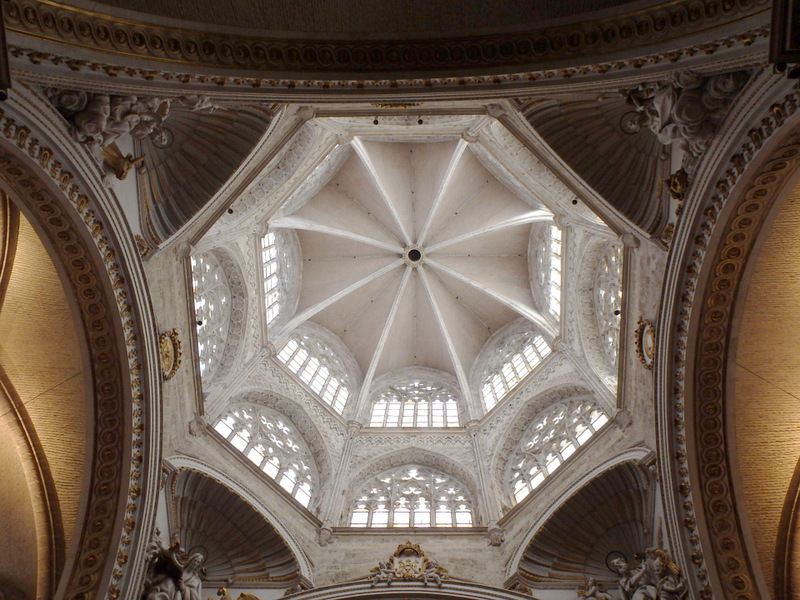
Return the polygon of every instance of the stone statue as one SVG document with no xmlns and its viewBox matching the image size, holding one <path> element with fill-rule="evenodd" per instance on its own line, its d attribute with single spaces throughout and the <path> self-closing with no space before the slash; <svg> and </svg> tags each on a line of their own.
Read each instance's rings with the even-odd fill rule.
<svg viewBox="0 0 800 600">
<path fill-rule="evenodd" d="M 685 580 L 682 576 L 680 569 L 667 552 L 662 549 L 648 549 L 638 564 L 629 564 L 623 557 L 616 557 L 611 560 L 609 566 L 619 577 L 619 586 L 623 600 L 686 600 L 688 593 L 688 587 Z M 597 595 L 598 600 L 603 597 Z"/>
<path fill-rule="evenodd" d="M 607 593 L 603 586 L 597 582 L 596 578 L 589 578 L 584 589 L 577 589 L 578 596 L 584 600 L 615 600 L 611 595 Z"/>
<path fill-rule="evenodd" d="M 386 580 L 387 586 L 391 584 L 395 575 L 395 571 L 389 565 L 387 561 L 380 561 L 377 569 L 373 569 L 375 572 L 371 585 L 373 587 L 382 580 Z"/>
<path fill-rule="evenodd" d="M 654 584 L 653 578 L 649 573 L 645 564 L 635 565 L 628 564 L 626 560 L 620 557 L 615 557 L 611 562 L 612 567 L 619 577 L 619 585 L 621 594 L 623 600 L 658 600 L 657 589 Z"/>
<path fill-rule="evenodd" d="M 200 570 L 205 558 L 200 552 L 189 555 L 181 549 L 180 545 L 177 541 L 167 548 L 160 537 L 160 533 L 157 528 L 155 534 L 147 548 L 148 564 L 142 600 L 202 600 L 202 588 Z"/>
<path fill-rule="evenodd" d="M 422 574 L 422 579 L 423 585 L 427 586 L 429 580 L 433 581 L 438 587 L 442 587 L 442 581 L 439 572 L 440 566 L 438 561 L 429 558 L 427 564 Z"/>
<path fill-rule="evenodd" d="M 138 141 L 150 137 L 155 145 L 162 148 L 168 146 L 170 141 L 170 133 L 161 126 L 169 116 L 172 102 L 198 112 L 213 112 L 218 107 L 206 96 L 193 94 L 173 100 L 154 97 L 123 96 L 48 88 L 44 91 L 51 102 L 71 124 L 71 133 L 75 140 L 88 146 L 96 155 L 100 156 L 100 150 L 114 143 L 121 137 L 127 135 Z"/>
<path fill-rule="evenodd" d="M 664 145 L 676 144 L 694 160 L 709 147 L 714 133 L 724 117 L 726 108 L 748 80 L 749 71 L 737 71 L 707 77 L 690 71 L 683 71 L 675 74 L 669 80 L 642 84 L 633 89 L 622 90 L 622 93 L 639 114 L 635 122 L 627 125 L 635 131 L 648 126 Z"/>
</svg>

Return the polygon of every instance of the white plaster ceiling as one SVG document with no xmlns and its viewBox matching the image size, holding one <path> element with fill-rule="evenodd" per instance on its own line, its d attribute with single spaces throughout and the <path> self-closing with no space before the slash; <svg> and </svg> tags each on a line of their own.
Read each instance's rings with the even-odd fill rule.
<svg viewBox="0 0 800 600">
<path fill-rule="evenodd" d="M 491 334 L 522 315 L 552 336 L 551 326 L 535 306 L 531 291 L 528 247 L 532 223 L 551 220 L 553 215 L 530 195 L 517 195 L 483 164 L 467 142 L 460 138 L 431 141 L 388 141 L 354 137 L 348 155 L 328 181 L 299 208 L 289 199 L 293 212 L 270 219 L 270 229 L 293 229 L 299 239 L 302 257 L 302 278 L 297 309 L 270 338 L 283 339 L 307 320 L 322 325 L 341 338 L 358 363 L 363 376 L 361 405 L 376 378 L 402 369 L 425 367 L 445 372 L 458 379 L 463 399 L 470 399 L 469 371 L 482 347 Z"/>
</svg>

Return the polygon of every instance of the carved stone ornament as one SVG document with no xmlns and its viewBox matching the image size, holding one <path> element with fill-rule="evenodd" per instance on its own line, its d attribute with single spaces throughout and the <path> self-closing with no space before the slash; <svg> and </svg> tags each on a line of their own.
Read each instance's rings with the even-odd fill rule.
<svg viewBox="0 0 800 600">
<path fill-rule="evenodd" d="M 224 587 L 222 587 L 217 590 L 217 595 L 223 600 L 232 600 L 231 596 L 229 595 L 228 590 Z M 236 600 L 259 600 L 259 598 L 251 593 L 241 592 Z"/>
<path fill-rule="evenodd" d="M 173 378 L 181 364 L 182 348 L 177 329 L 174 328 L 170 331 L 163 332 L 159 337 L 159 355 L 162 375 L 165 380 L 169 380 Z"/>
<path fill-rule="evenodd" d="M 201 567 L 206 558 L 200 553 L 189 554 L 181 548 L 180 543 L 176 540 L 167 548 L 160 536 L 160 531 L 156 529 L 152 538 L 147 547 L 147 570 L 145 576 L 144 591 L 141 600 L 202 600 L 202 584 L 201 577 L 204 573 Z"/>
<path fill-rule="evenodd" d="M 638 113 L 638 120 L 627 122 L 626 129 L 649 127 L 663 145 L 677 144 L 686 154 L 689 172 L 698 158 L 708 147 L 717 127 L 724 117 L 727 108 L 749 78 L 749 71 L 737 71 L 706 77 L 691 71 L 679 71 L 668 80 L 642 84 L 635 88 L 620 91 Z"/>
<path fill-rule="evenodd" d="M 333 543 L 335 539 L 332 528 L 332 522 L 326 519 L 318 530 L 318 542 L 320 546 L 326 546 Z"/>
<path fill-rule="evenodd" d="M 643 599 L 674 600 L 686 600 L 688 596 L 688 587 L 680 569 L 669 554 L 664 549 L 647 549 L 637 562 L 629 563 L 621 553 L 611 552 L 607 558 L 608 568 L 619 576 L 619 589 L 623 600 Z M 606 600 L 610 597 L 595 584 L 594 596 L 584 595 L 584 598 L 596 598 L 600 600 Z M 584 593 L 591 591 L 587 588 Z"/>
<path fill-rule="evenodd" d="M 499 547 L 503 542 L 505 538 L 505 531 L 494 521 L 490 521 L 488 525 L 486 536 L 486 542 L 488 546 Z"/>
<path fill-rule="evenodd" d="M 380 561 L 378 566 L 372 568 L 369 576 L 372 580 L 371 584 L 372 588 L 379 583 L 384 582 L 389 586 L 394 581 L 421 581 L 425 586 L 430 581 L 441 587 L 443 578 L 448 578 L 447 570 L 439 565 L 438 561 L 429 557 L 423 552 L 418 544 L 413 544 L 409 541 L 404 544 L 400 544 L 388 561 Z"/>
<path fill-rule="evenodd" d="M 635 334 L 635 348 L 637 356 L 644 367 L 649 370 L 653 369 L 655 353 L 655 327 L 652 321 L 639 317 L 638 324 Z"/>
</svg>

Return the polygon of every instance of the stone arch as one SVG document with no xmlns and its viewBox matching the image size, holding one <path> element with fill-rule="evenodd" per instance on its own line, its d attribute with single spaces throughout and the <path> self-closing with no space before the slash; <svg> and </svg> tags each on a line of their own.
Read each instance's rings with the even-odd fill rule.
<svg viewBox="0 0 800 600">
<path fill-rule="evenodd" d="M 548 507 L 530 526 L 521 537 L 511 556 L 505 574 L 510 577 L 518 571 L 526 548 L 534 537 L 554 514 L 563 506 L 577 493 L 593 480 L 617 466 L 627 463 L 636 463 L 649 455 L 652 450 L 642 447 L 636 447 L 624 451 L 612 457 L 585 474 L 571 485 L 565 492 L 559 495 L 558 500 Z"/>
<path fill-rule="evenodd" d="M 16 89 L 16 94 L 5 103 L 0 119 L 0 186 L 19 201 L 21 209 L 37 231 L 63 281 L 82 328 L 81 333 L 91 369 L 90 393 L 93 414 L 86 468 L 90 474 L 82 502 L 84 509 L 58 585 L 58 595 L 68 599 L 118 597 L 122 589 L 135 588 L 141 575 L 141 552 L 155 514 L 155 497 L 145 491 L 153 489 L 159 472 L 149 466 L 159 462 L 160 390 L 156 329 L 148 303 L 130 301 L 147 296 L 146 284 L 133 237 L 109 192 L 100 184 L 100 171 L 85 149 L 75 145 L 61 124 L 53 123 L 51 107 L 28 89 Z M 39 127 L 39 123 L 50 123 L 46 133 Z M 122 535 L 126 523 L 129 533 Z"/>
<path fill-rule="evenodd" d="M 243 484 L 234 480 L 226 474 L 198 459 L 183 455 L 174 455 L 164 460 L 177 469 L 189 469 L 205 475 L 215 480 L 233 492 L 253 508 L 267 521 L 273 526 L 282 539 L 288 546 L 297 561 L 301 577 L 313 582 L 313 573 L 310 561 L 304 551 L 300 542 L 292 535 L 291 530 L 258 496 Z"/>
</svg>

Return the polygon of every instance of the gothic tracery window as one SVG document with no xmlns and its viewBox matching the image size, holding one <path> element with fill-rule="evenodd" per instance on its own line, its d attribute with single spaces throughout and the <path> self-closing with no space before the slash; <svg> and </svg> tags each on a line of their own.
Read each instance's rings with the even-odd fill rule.
<svg viewBox="0 0 800 600">
<path fill-rule="evenodd" d="M 274 233 L 268 232 L 261 240 L 261 249 L 264 293 L 267 325 L 269 324 L 278 316 L 281 308 L 279 286 L 279 270 L 277 241 Z"/>
<path fill-rule="evenodd" d="M 278 360 L 282 363 L 293 373 L 316 395 L 340 414 L 342 414 L 350 394 L 350 383 L 334 352 L 328 345 L 305 334 L 300 334 L 288 340 L 277 356 Z"/>
<path fill-rule="evenodd" d="M 617 245 L 609 245 L 598 266 L 595 278 L 594 295 L 595 313 L 602 345 L 607 357 L 611 364 L 616 364 L 619 344 L 620 315 L 622 300 L 622 248 Z"/>
<path fill-rule="evenodd" d="M 201 377 L 207 378 L 212 376 L 224 351 L 225 347 L 231 311 L 231 294 L 228 282 L 223 269 L 219 262 L 211 253 L 191 257 L 192 278 L 195 312 L 197 323 L 197 335 Z"/>
<path fill-rule="evenodd" d="M 471 527 L 473 523 L 472 501 L 465 487 L 453 477 L 423 466 L 407 465 L 377 476 L 366 485 L 357 497 L 351 514 L 350 525 L 358 527 Z"/>
<path fill-rule="evenodd" d="M 370 427 L 459 427 L 458 402 L 454 393 L 445 386 L 413 379 L 389 386 L 378 391 L 373 402 Z"/>
<path fill-rule="evenodd" d="M 586 443 L 608 420 L 606 413 L 590 399 L 583 398 L 557 403 L 539 413 L 522 439 L 510 464 L 510 482 L 511 490 L 516 502 L 520 502 L 535 489 L 582 445 Z"/>
<path fill-rule="evenodd" d="M 214 424 L 214 429 L 260 469 L 272 478 L 301 504 L 307 507 L 311 499 L 314 485 L 314 473 L 313 460 L 303 441 L 286 418 L 264 406 L 238 404 Z"/>
<path fill-rule="evenodd" d="M 540 334 L 529 335 L 523 346 L 517 350 L 507 343 L 503 349 L 505 356 L 499 360 L 499 367 L 489 372 L 485 377 L 481 386 L 481 395 L 487 411 L 491 410 L 495 405 L 501 401 L 525 379 L 543 359 L 551 353 L 550 347 Z M 515 335 L 513 339 L 519 339 Z"/>
</svg>

